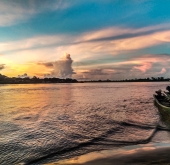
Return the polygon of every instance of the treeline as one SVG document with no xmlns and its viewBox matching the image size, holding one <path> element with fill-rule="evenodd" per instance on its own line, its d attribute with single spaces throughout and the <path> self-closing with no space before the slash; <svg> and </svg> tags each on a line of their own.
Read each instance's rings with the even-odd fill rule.
<svg viewBox="0 0 170 165">
<path fill-rule="evenodd" d="M 128 79 L 122 80 L 120 81 L 127 82 L 155 82 L 166 81 L 170 81 L 170 78 L 158 77 L 153 77 L 149 78 L 142 78 L 136 79 L 138 78 L 132 79 Z"/>
<path fill-rule="evenodd" d="M 152 77 L 150 78 L 138 78 L 130 79 L 116 80 L 108 80 L 110 79 L 104 80 L 95 80 L 83 81 L 86 82 L 155 82 L 166 81 L 170 81 L 170 78 L 158 77 Z"/>
<path fill-rule="evenodd" d="M 110 79 L 104 80 L 94 80 L 78 81 L 75 79 L 68 78 L 64 79 L 56 78 L 39 78 L 35 76 L 32 78 L 27 77 L 25 78 L 13 77 L 9 77 L 0 74 L 0 84 L 20 84 L 43 83 L 75 83 L 80 82 L 78 83 L 95 82 L 126 82 L 155 82 L 166 81 L 170 81 L 170 78 L 158 77 L 145 78 L 141 78 L 137 79 L 138 78 L 132 79 L 116 80 L 108 80 Z"/>
<path fill-rule="evenodd" d="M 24 84 L 39 83 L 75 83 L 79 82 L 75 79 L 68 78 L 64 79 L 56 78 L 39 78 L 35 76 L 32 78 L 27 77 L 25 78 L 8 77 L 0 74 L 0 84 Z"/>
</svg>

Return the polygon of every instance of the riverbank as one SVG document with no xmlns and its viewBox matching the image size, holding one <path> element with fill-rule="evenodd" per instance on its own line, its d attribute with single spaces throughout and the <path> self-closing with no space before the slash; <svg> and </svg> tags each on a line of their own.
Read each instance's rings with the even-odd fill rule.
<svg viewBox="0 0 170 165">
<path fill-rule="evenodd" d="M 47 165 L 114 165 L 112 164 L 119 165 L 125 165 L 129 164 L 134 165 L 152 165 L 150 164 L 159 165 L 169 165 L 170 163 L 170 155 L 169 157 L 170 149 L 170 143 L 148 143 L 150 144 L 141 145 L 137 145 L 124 147 L 120 149 L 107 150 L 96 152 L 89 153 L 81 156 L 75 157 L 74 158 L 62 161 L 49 164 Z"/>
</svg>

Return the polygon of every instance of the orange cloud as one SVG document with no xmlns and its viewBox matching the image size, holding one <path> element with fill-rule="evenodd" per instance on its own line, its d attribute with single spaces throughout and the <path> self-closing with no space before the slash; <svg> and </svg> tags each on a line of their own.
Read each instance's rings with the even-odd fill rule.
<svg viewBox="0 0 170 165">
<path fill-rule="evenodd" d="M 21 65 L 13 64 L 9 67 L 8 65 L 3 71 L 2 69 L 2 74 L 8 75 L 10 77 L 17 77 L 17 76 L 25 73 L 29 74 L 27 75 L 32 77 L 35 76 L 43 77 L 44 73 L 45 74 L 51 73 L 51 68 L 46 68 L 46 67 L 42 65 L 38 65 L 35 63 L 27 63 L 23 64 L 19 64 Z"/>
<path fill-rule="evenodd" d="M 103 58 L 103 56 L 118 55 L 123 52 L 131 51 L 135 51 L 144 48 L 162 44 L 166 42 L 170 42 L 170 30 L 161 30 L 167 25 L 159 25 L 161 26 L 150 27 L 138 29 L 123 28 L 115 27 L 111 28 L 103 29 L 96 31 L 86 33 L 76 36 L 61 35 L 47 36 L 39 36 L 18 41 L 0 43 L 0 50 L 4 55 L 0 57 L 0 61 L 8 66 L 8 73 L 12 74 L 16 68 L 16 66 L 22 70 L 27 73 L 29 72 L 33 73 L 30 67 L 23 69 L 22 65 L 31 62 L 36 63 L 40 61 L 48 62 L 49 61 L 54 61 L 60 57 L 66 51 L 71 54 L 74 61 L 83 61 L 89 59 L 96 59 Z M 165 64 L 170 61 L 168 57 L 163 55 L 161 56 L 146 55 L 144 56 L 138 57 L 124 61 L 118 62 L 113 62 L 112 65 L 134 64 L 133 70 L 135 69 L 145 72 L 151 68 L 153 63 L 160 62 Z M 44 69 L 34 66 L 38 72 L 42 73 Z M 80 69 L 86 69 L 89 65 L 81 68 L 77 68 L 76 73 Z M 105 66 L 109 64 L 106 63 L 102 63 L 101 66 Z M 90 67 L 100 65 L 97 63 L 90 66 Z M 165 68 L 160 72 L 165 74 Z M 7 68 L 3 70 L 6 72 Z M 11 67 L 11 73 L 9 71 Z"/>
</svg>

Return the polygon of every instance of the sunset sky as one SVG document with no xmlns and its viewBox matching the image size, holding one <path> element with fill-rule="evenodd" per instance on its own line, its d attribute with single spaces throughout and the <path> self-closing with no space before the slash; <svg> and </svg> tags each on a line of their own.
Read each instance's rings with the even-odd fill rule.
<svg viewBox="0 0 170 165">
<path fill-rule="evenodd" d="M 27 73 L 30 77 L 35 76 L 42 77 L 46 76 L 65 77 L 70 77 L 78 79 L 112 79 L 114 80 L 135 78 L 156 77 L 161 76 L 170 78 L 170 0 L 162 0 L 0 0 L 0 73 L 11 77 L 21 75 Z"/>
</svg>

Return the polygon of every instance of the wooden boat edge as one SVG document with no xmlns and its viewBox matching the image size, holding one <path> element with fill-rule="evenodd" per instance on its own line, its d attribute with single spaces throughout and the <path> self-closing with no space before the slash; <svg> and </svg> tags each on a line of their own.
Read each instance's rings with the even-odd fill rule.
<svg viewBox="0 0 170 165">
<path fill-rule="evenodd" d="M 153 95 L 158 108 L 162 108 L 160 109 L 162 110 L 169 113 L 170 115 L 170 107 L 167 107 L 163 105 L 159 102 L 155 96 L 155 94 Z"/>
</svg>

